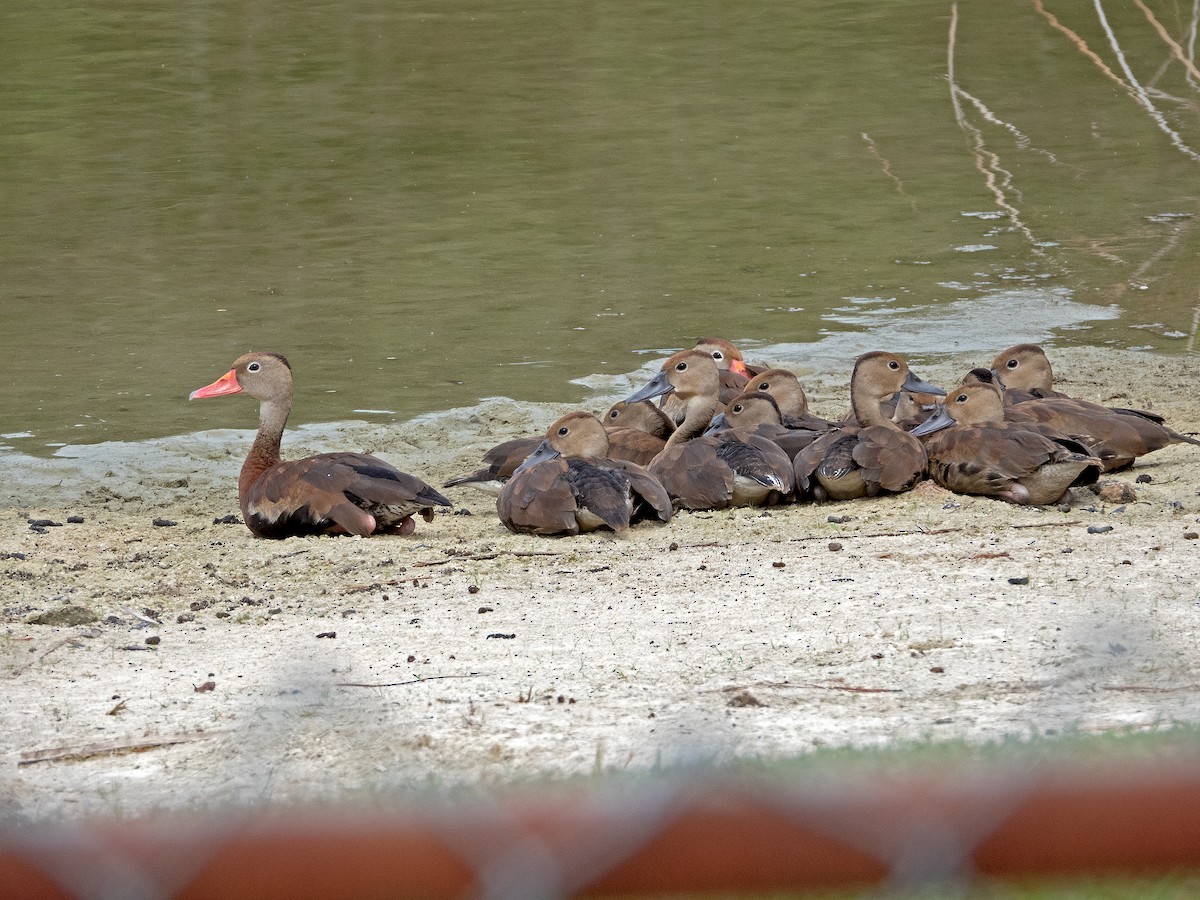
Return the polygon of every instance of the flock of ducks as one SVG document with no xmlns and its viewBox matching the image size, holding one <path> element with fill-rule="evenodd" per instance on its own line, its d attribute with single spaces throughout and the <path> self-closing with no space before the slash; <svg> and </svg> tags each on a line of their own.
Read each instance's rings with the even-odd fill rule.
<svg viewBox="0 0 1200 900">
<path fill-rule="evenodd" d="M 544 432 L 503 442 L 485 453 L 482 468 L 448 481 L 443 487 L 474 486 L 496 495 L 499 518 L 512 532 L 568 536 L 605 527 L 619 533 L 640 520 L 667 522 L 678 509 L 702 510 L 801 501 L 845 500 L 907 491 L 927 476 L 953 492 L 990 496 L 1016 504 L 1043 505 L 1059 501 L 1071 486 L 1094 483 L 1101 473 L 1129 468 L 1138 457 L 1171 444 L 1200 442 L 1170 428 L 1155 413 L 1098 405 L 1054 391 L 1052 366 L 1040 346 L 1022 343 L 1000 353 L 989 368 L 974 369 L 950 392 L 917 378 L 900 355 L 876 351 L 857 357 L 850 380 L 850 410 L 836 422 L 812 415 L 802 383 L 787 369 L 749 367 L 736 347 L 725 339 L 707 338 L 667 359 L 653 379 L 600 418 L 589 412 L 568 412 Z M 435 508 L 452 505 L 437 489 L 373 456 L 357 453 L 327 453 L 287 462 L 280 458 L 280 443 L 293 398 L 291 367 L 279 353 L 257 352 L 241 356 L 223 377 L 189 395 L 196 399 L 244 392 L 260 402 L 259 428 L 238 480 L 243 520 L 255 535 L 273 538 L 322 533 L 412 534 L 415 514 L 431 522 Z"/>
</svg>

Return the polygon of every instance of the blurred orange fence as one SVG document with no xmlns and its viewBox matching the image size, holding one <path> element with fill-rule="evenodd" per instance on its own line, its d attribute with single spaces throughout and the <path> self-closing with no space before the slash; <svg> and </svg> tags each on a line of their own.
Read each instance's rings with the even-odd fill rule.
<svg viewBox="0 0 1200 900">
<path fill-rule="evenodd" d="M 1053 765 L 823 778 L 709 774 L 518 790 L 457 803 L 413 803 L 397 809 L 313 808 L 194 817 L 173 816 L 52 826 L 6 826 L 0 834 L 0 896 L 27 898 L 195 898 L 458 897 L 525 898 L 905 887 L 985 878 L 1016 879 L 1114 874 L 1159 875 L 1200 868 L 1200 757 L 1118 763 L 1059 762 Z"/>
</svg>

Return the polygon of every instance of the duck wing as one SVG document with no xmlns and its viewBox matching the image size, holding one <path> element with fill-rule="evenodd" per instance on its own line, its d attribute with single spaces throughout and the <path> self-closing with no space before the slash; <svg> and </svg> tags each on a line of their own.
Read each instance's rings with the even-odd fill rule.
<svg viewBox="0 0 1200 900">
<path fill-rule="evenodd" d="M 434 506 L 450 506 L 451 502 L 425 482 L 373 456 L 355 453 L 329 453 L 280 463 L 267 470 L 252 485 L 243 501 L 243 512 L 248 526 L 261 536 L 280 537 L 340 531 L 362 536 L 399 526 L 406 517 L 418 512 L 431 521 Z"/>
</svg>

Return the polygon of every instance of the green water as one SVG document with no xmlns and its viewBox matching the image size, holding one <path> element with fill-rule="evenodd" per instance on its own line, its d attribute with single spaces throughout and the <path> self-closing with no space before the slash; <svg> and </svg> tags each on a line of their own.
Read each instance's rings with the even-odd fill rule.
<svg viewBox="0 0 1200 900">
<path fill-rule="evenodd" d="M 252 422 L 253 412 L 236 404 L 188 404 L 184 398 L 249 348 L 275 349 L 291 357 L 299 379 L 295 421 L 406 417 L 498 395 L 568 402 L 588 395 L 573 379 L 631 372 L 659 352 L 717 333 L 800 366 L 826 349 L 907 335 L 906 352 L 927 356 L 963 346 L 1003 348 L 1024 326 L 1047 343 L 1107 343 L 1179 353 L 1196 351 L 1200 84 L 1136 6 L 1107 4 L 1107 28 L 1091 4 L 1056 4 L 1050 11 L 1069 36 L 1030 2 L 587 3 L 195 2 L 160 4 L 100 0 L 83 6 L 50 3 L 0 9 L 0 227 L 1 444 L 29 453 L 49 452 L 57 444 L 140 438 Z M 1160 0 L 1147 6 L 1187 57 L 1194 6 Z"/>
</svg>

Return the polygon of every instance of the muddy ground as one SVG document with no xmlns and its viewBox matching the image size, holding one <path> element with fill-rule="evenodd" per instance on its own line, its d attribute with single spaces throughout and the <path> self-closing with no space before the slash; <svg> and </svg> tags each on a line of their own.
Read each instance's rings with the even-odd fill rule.
<svg viewBox="0 0 1200 900">
<path fill-rule="evenodd" d="M 907 495 L 839 504 L 680 514 L 667 526 L 642 525 L 626 535 L 552 539 L 511 535 L 498 523 L 491 498 L 468 489 L 448 490 L 457 507 L 409 537 L 260 540 L 222 518 L 237 513 L 234 483 L 250 433 L 233 429 L 143 443 L 71 448 L 52 460 L 0 455 L 0 579 L 4 585 L 0 654 L 4 739 L 0 803 L 9 816 L 29 819 L 381 796 L 392 791 L 803 754 L 815 748 L 961 739 L 973 743 L 1034 734 L 1150 729 L 1200 721 L 1200 448 L 1176 445 L 1145 458 L 1104 496 L 1076 488 L 1070 508 L 1031 509 L 949 494 L 927 483 Z M 495 400 L 460 415 L 425 417 L 395 428 L 359 423 L 295 429 L 285 439 L 284 454 L 364 448 L 434 483 L 475 467 L 484 449 L 507 437 L 542 429 L 566 408 Z M 1107 350 L 1052 350 L 1062 389 L 1090 399 L 1157 410 L 1181 431 L 1200 431 L 1200 361 Z M 846 375 L 805 375 L 817 412 L 838 415 L 846 405 Z M 949 385 L 978 359 L 915 365 L 922 376 Z M 253 422 L 252 404 L 230 398 L 230 422 Z"/>
</svg>

